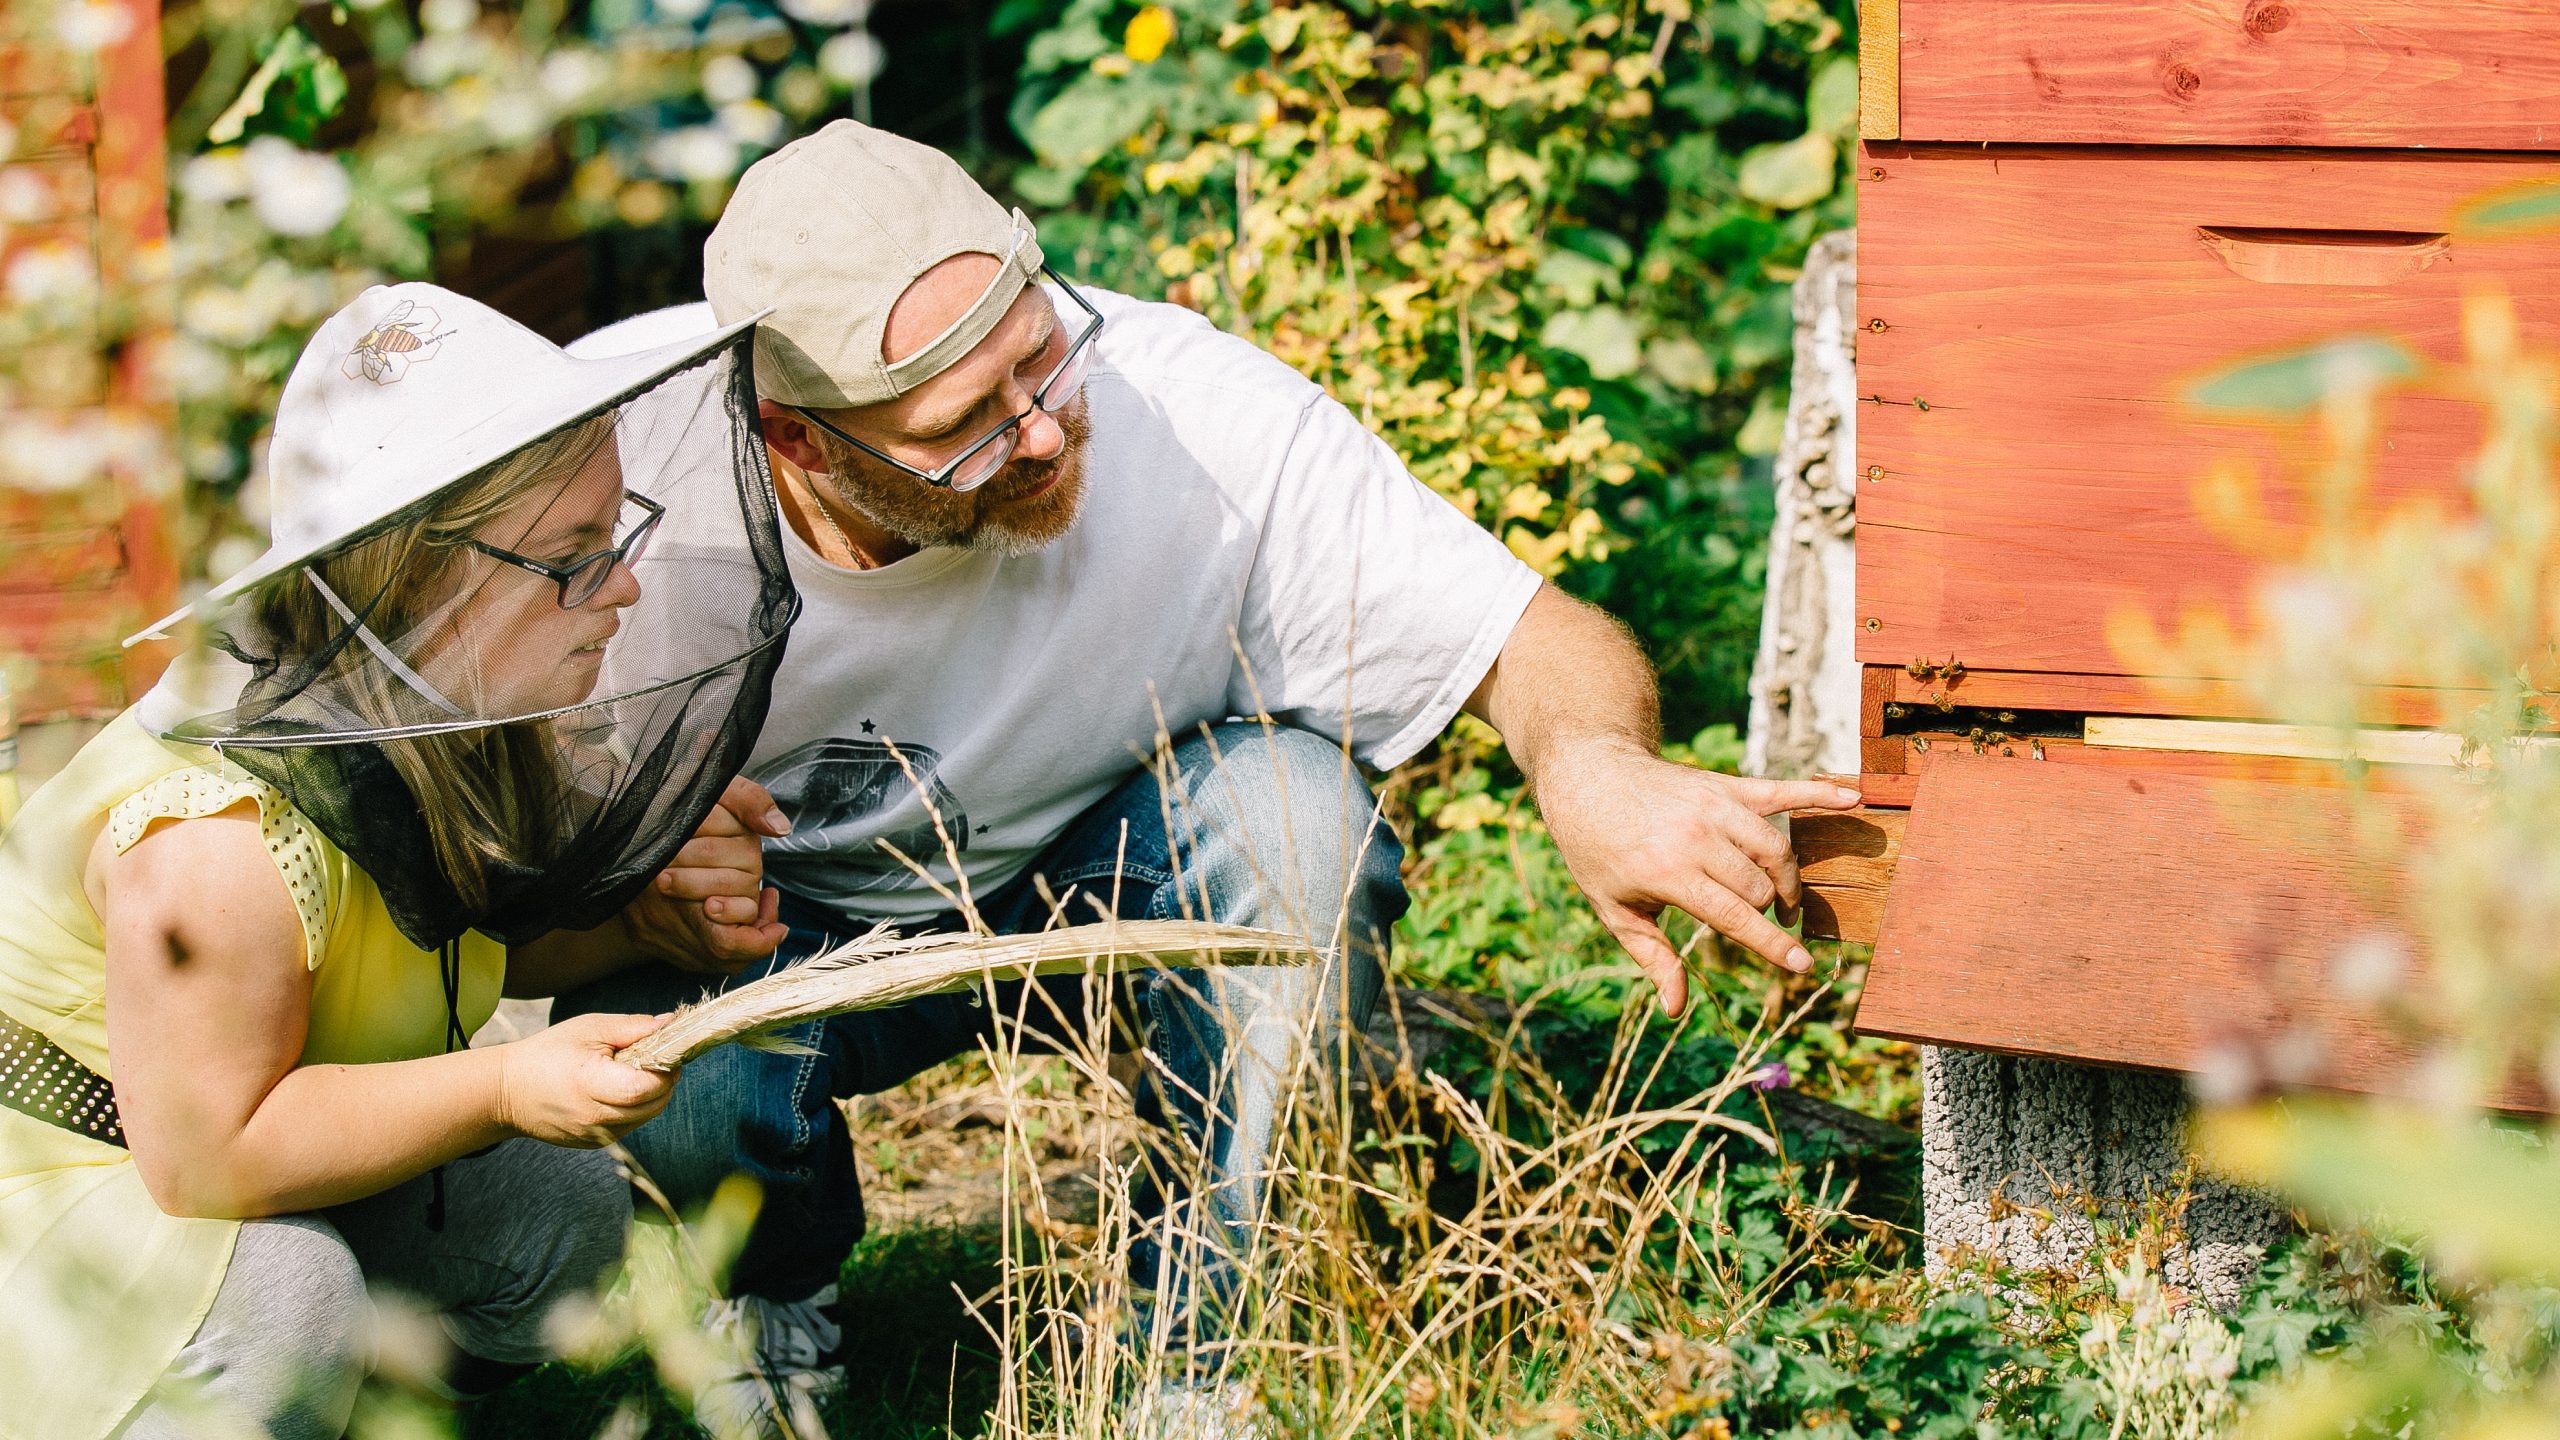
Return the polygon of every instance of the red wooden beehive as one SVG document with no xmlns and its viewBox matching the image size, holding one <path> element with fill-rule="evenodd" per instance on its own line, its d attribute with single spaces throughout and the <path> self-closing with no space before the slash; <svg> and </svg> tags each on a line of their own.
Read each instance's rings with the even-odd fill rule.
<svg viewBox="0 0 2560 1440">
<path fill-rule="evenodd" d="M 2343 935 L 2393 924 L 2390 878 L 2361 872 L 2323 814 L 2319 765 L 2265 757 L 2276 731 L 2229 676 L 2186 677 L 2174 690 L 2132 670 L 2108 637 L 2111 615 L 2242 597 L 2253 567 L 2196 513 L 2194 485 L 2218 459 L 2296 471 L 2317 452 L 2315 432 L 2222 422 L 2178 402 L 2185 384 L 2216 365 L 2347 335 L 2383 335 L 2452 361 L 2465 286 L 2503 287 L 2528 337 L 2560 338 L 2560 233 L 2458 236 L 2457 212 L 2487 191 L 2560 178 L 2560 6 L 2532 0 L 1870 0 L 1863 10 L 1858 266 L 1858 654 L 1865 675 L 1861 767 L 1869 808 L 1853 818 L 1797 817 L 1813 931 L 1876 942 L 1858 1027 L 1910 1040 L 2163 1069 L 2194 1069 L 2213 1046 L 2308 1030 L 2322 1038 L 2315 1082 L 2347 1088 L 2394 1087 L 2411 1057 L 2384 1025 L 2333 998 L 2326 966 Z M 2453 492 L 2480 436 L 2476 409 L 2412 398 L 2395 402 L 2374 481 L 2386 493 Z M 2385 690 L 2371 697 L 2375 725 L 2423 721 L 2429 696 Z"/>
<path fill-rule="evenodd" d="M 40 213 L 18 217 L 0 233 L 0 269 L 33 246 L 69 246 L 91 257 L 108 295 L 131 294 L 167 236 L 162 67 L 157 0 L 123 0 L 130 24 L 122 40 L 90 57 L 66 52 L 52 32 L 50 6 L 13 6 L 0 21 L 0 111 L 18 139 L 0 170 L 44 202 Z M 32 661 L 13 700 L 19 719 L 111 715 L 151 683 L 164 659 L 153 649 L 122 650 L 121 638 L 168 609 L 175 584 L 165 507 L 166 478 L 120 470 L 109 485 L 41 495 L 0 489 L 0 659 Z M 149 375 L 154 332 L 107 334 L 104 316 L 97 341 L 42 358 L 41 391 L 16 397 L 19 407 L 71 416 L 113 413 L 123 422 L 167 430 L 169 418 Z"/>
</svg>

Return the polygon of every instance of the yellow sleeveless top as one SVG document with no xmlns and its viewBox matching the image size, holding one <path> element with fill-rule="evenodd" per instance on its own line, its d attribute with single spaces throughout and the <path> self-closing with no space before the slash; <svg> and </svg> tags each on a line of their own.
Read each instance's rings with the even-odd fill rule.
<svg viewBox="0 0 2560 1440">
<path fill-rule="evenodd" d="M 157 821 L 203 817 L 250 799 L 258 806 L 266 845 L 301 917 L 313 995 L 302 1063 L 372 1063 L 442 1052 L 447 1020 L 438 956 L 413 946 L 395 927 L 375 886 L 276 791 L 205 750 L 163 742 L 142 730 L 129 710 L 94 737 L 62 772 L 30 796 L 0 842 L 0 1014 L 38 1031 L 95 1071 L 113 1077 L 106 1027 L 104 931 L 83 887 L 84 866 L 102 829 L 120 853 Z M 6 1440 L 98 1440 L 124 1422 L 194 1333 L 223 1281 L 238 1223 L 169 1217 L 157 1209 L 127 1151 L 0 1107 L 0 1432 Z M 464 1028 L 475 1029 L 494 1011 L 504 973 L 504 947 L 474 932 L 463 939 L 460 1008 Z"/>
</svg>

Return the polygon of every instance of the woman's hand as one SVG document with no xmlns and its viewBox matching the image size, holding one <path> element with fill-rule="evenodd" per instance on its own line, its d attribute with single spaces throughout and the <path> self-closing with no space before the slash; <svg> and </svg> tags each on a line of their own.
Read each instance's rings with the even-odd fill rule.
<svg viewBox="0 0 2560 1440">
<path fill-rule="evenodd" d="M 525 1136 L 572 1148 L 601 1148 L 658 1114 L 669 1101 L 677 1076 L 641 1070 L 614 1059 L 615 1052 L 656 1030 L 665 1018 L 637 1015 L 588 1014 L 571 1018 L 526 1038 L 496 1048 L 503 1061 L 499 1082 L 499 1120 L 510 1129 Z"/>
<path fill-rule="evenodd" d="M 677 855 L 623 914 L 632 939 L 644 953 L 691 972 L 727 975 L 773 953 L 789 932 L 776 918 L 779 893 L 762 886 L 762 839 L 788 835 L 791 826 L 764 787 L 743 777 L 734 778 Z"/>
</svg>

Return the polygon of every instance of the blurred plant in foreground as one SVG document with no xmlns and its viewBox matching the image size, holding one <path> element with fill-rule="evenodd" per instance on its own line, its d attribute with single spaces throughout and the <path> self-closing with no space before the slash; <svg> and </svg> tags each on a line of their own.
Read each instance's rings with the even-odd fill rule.
<svg viewBox="0 0 2560 1440">
<path fill-rule="evenodd" d="M 2374 1433 L 2479 1436 L 2560 1435 L 2560 1160 L 2550 1128 L 2497 1117 L 2492 1103 L 2521 1092 L 2560 1095 L 2560 749 L 2552 740 L 2560 654 L 2560 353 L 2523 334 L 2510 301 L 2482 289 L 2462 306 L 2462 358 L 2435 364 L 2394 340 L 2366 337 L 2235 367 L 2199 385 L 2195 398 L 2211 408 L 2312 420 L 2326 441 L 2324 461 L 2299 481 L 2298 525 L 2266 523 L 2291 494 L 2264 477 L 2224 470 L 2200 487 L 2200 506 L 2219 532 L 2266 562 L 2244 617 L 2195 607 L 2166 635 L 2141 616 L 2125 617 L 2118 641 L 2150 673 L 2243 676 L 2262 712 L 2328 733 L 2349 756 L 2381 686 L 2427 686 L 2435 728 L 2461 736 L 2460 764 L 2381 771 L 2352 762 L 2344 768 L 2348 844 L 2373 873 L 2404 877 L 2400 931 L 2336 935 L 2328 982 L 2406 1041 L 2416 1058 L 2391 1096 L 2250 1099 L 2245 1075 L 2198 1122 L 2201 1155 L 2233 1178 L 2273 1186 L 2326 1228 L 2372 1228 L 2408 1243 L 2446 1287 L 2432 1319 L 2394 1319 L 2295 1369 L 2293 1381 L 2249 1410 L 2248 1434 L 2271 1437 Z M 2481 445 L 2453 483 L 2383 489 L 2371 477 L 2390 436 L 2387 415 L 2433 413 L 2477 414 Z M 2548 188 L 2485 200 L 2472 214 L 2481 228 L 2504 230 L 2560 219 L 2560 196 Z M 2267 535 L 2299 538 L 2272 553 Z"/>
</svg>

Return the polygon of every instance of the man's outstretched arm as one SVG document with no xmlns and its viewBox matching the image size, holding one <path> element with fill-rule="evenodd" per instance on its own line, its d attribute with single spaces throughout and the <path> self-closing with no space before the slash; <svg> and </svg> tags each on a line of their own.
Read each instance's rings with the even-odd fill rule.
<svg viewBox="0 0 2560 1440">
<path fill-rule="evenodd" d="M 1655 922 L 1665 906 L 1678 908 L 1776 964 L 1802 972 L 1812 961 L 1800 944 L 1761 912 L 1775 899 L 1791 914 L 1801 899 L 1796 863 L 1786 838 L 1764 817 L 1795 809 L 1847 809 L 1860 802 L 1857 792 L 1824 782 L 1783 782 L 1713 774 L 1661 759 L 1659 699 L 1655 677 L 1640 650 L 1618 621 L 1547 584 L 1533 599 L 1465 709 L 1501 732 L 1571 873 L 1610 930 L 1657 986 L 1668 1013 L 1686 1009 L 1686 979 L 1677 953 Z"/>
</svg>

